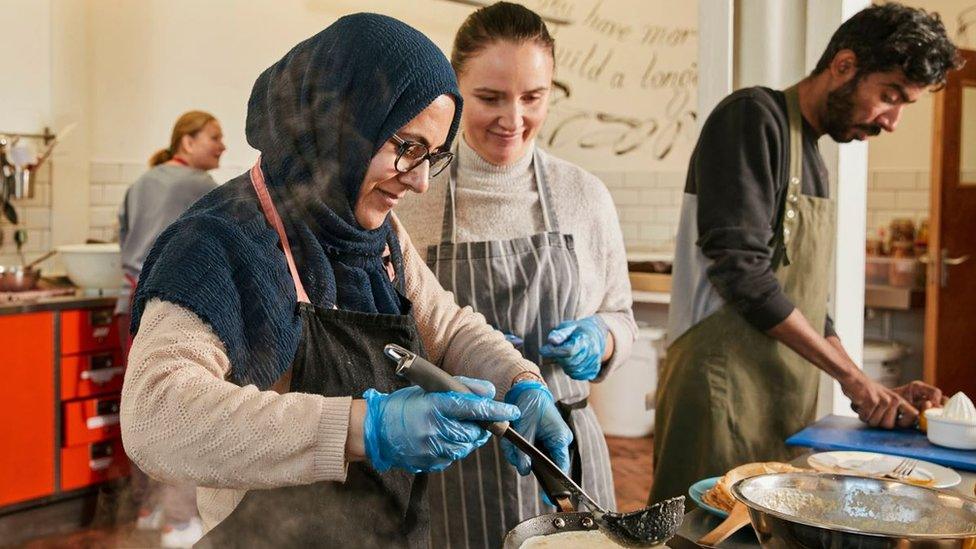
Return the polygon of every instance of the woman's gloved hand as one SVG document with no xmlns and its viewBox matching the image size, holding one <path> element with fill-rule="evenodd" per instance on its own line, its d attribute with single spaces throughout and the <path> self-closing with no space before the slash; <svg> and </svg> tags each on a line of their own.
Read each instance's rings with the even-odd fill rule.
<svg viewBox="0 0 976 549">
<path fill-rule="evenodd" d="M 382 472 L 394 467 L 416 473 L 444 470 L 453 462 L 466 456 L 489 440 L 490 433 L 475 423 L 479 421 L 493 422 L 518 420 L 520 412 L 516 406 L 491 400 L 495 393 L 494 385 L 487 381 L 457 376 L 456 378 L 476 394 L 465 394 L 454 392 L 427 393 L 419 387 L 413 386 L 401 389 L 389 394 L 370 389 L 365 392 L 366 410 L 363 427 L 366 455 L 375 469 Z"/>
<path fill-rule="evenodd" d="M 527 380 L 516 383 L 505 396 L 505 401 L 518 407 L 522 415 L 511 423 L 512 427 L 526 439 L 542 450 L 564 471 L 570 473 L 569 445 L 573 439 L 572 432 L 559 413 L 551 393 L 540 381 Z M 521 475 L 527 475 L 531 470 L 531 459 L 506 440 L 502 440 L 501 444 L 507 460 L 515 466 Z"/>
<path fill-rule="evenodd" d="M 561 366 L 568 376 L 575 380 L 588 381 L 596 378 L 600 371 L 603 354 L 606 350 L 607 338 L 609 330 L 604 321 L 597 316 L 590 316 L 579 320 L 565 321 L 549 332 L 546 345 L 540 348 L 541 356 L 552 360 Z"/>
</svg>

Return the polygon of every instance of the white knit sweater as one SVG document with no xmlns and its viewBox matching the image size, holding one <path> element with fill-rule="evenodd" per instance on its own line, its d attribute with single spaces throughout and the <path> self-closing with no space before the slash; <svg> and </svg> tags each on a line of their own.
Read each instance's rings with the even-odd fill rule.
<svg viewBox="0 0 976 549">
<path fill-rule="evenodd" d="M 626 253 L 615 206 L 605 185 L 596 177 L 578 166 L 540 151 L 544 171 L 561 232 L 573 235 L 579 265 L 581 284 L 580 308 L 576 318 L 598 314 L 605 321 L 614 337 L 615 349 L 611 362 L 603 367 L 598 381 L 629 357 L 637 332 L 632 310 L 632 297 L 627 268 Z M 512 165 L 500 167 L 485 161 L 461 137 L 458 149 L 458 175 L 456 201 L 457 242 L 505 240 L 532 235 L 545 229 L 532 164 L 532 150 Z M 422 195 L 409 194 L 398 207 L 397 215 L 411 237 L 419 253 L 426 258 L 428 246 L 440 243 L 445 202 L 450 169 L 431 182 L 430 189 Z"/>
<path fill-rule="evenodd" d="M 154 298 L 147 304 L 129 355 L 122 396 L 121 419 L 123 442 L 128 456 L 142 469 L 157 480 L 197 484 L 197 503 L 207 531 L 228 516 L 250 489 L 306 484 L 322 481 L 344 481 L 346 476 L 345 446 L 352 398 L 287 392 L 290 372 L 269 390 L 260 392 L 254 385 L 240 387 L 226 380 L 231 368 L 223 344 L 207 324 L 186 308 Z M 539 373 L 538 367 L 527 361 L 478 313 L 457 306 L 451 293 L 444 291 L 418 254 L 394 216 L 394 225 L 403 250 L 406 290 L 428 359 L 453 374 L 486 379 L 495 384 L 501 399 L 515 377 L 527 371 Z"/>
</svg>

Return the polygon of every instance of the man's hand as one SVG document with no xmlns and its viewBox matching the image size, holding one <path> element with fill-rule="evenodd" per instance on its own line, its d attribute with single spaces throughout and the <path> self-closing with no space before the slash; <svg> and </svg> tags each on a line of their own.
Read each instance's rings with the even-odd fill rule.
<svg viewBox="0 0 976 549">
<path fill-rule="evenodd" d="M 917 380 L 908 384 L 892 389 L 899 395 L 907 401 L 921 413 L 930 408 L 943 406 L 948 399 L 943 394 L 939 388 Z"/>
<path fill-rule="evenodd" d="M 852 402 L 852 407 L 858 414 L 859 418 L 870 426 L 891 429 L 897 427 L 907 428 L 915 425 L 919 415 L 919 411 L 895 390 L 889 389 L 868 378 L 858 370 L 848 378 L 840 381 L 844 393 Z"/>
</svg>

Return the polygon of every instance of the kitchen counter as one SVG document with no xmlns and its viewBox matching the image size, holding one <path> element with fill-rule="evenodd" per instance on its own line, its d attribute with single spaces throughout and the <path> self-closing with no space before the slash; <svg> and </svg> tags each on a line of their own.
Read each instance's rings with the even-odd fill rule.
<svg viewBox="0 0 976 549">
<path fill-rule="evenodd" d="M 677 536 L 668 542 L 668 546 L 673 549 L 691 549 L 701 547 L 693 542 L 708 533 L 722 522 L 720 518 L 700 509 L 696 509 L 686 515 Z M 723 549 L 755 549 L 760 547 L 751 526 L 747 526 L 718 546 Z M 973 498 L 976 485 L 976 473 L 970 471 L 956 470 L 962 478 L 961 484 L 944 490 L 947 492 Z M 810 452 L 793 461 L 794 466 L 807 466 L 806 458 L 814 452 Z"/>
<path fill-rule="evenodd" d="M 65 295 L 39 298 L 35 300 L 22 302 L 0 302 L 0 315 L 6 315 L 75 309 L 107 307 L 113 307 L 118 299 L 114 296 L 97 296 L 89 295 L 79 289 L 72 295 Z"/>
</svg>

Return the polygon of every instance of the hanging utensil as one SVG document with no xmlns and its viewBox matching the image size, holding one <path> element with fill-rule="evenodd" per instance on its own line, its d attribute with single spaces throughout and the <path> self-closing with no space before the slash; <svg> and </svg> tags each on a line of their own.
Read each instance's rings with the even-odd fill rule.
<svg viewBox="0 0 976 549">
<path fill-rule="evenodd" d="M 49 258 L 56 254 L 57 252 L 56 250 L 52 250 L 24 265 L 24 269 L 30 269 Z"/>
<path fill-rule="evenodd" d="M 22 267 L 26 265 L 26 261 L 23 252 L 23 247 L 27 241 L 27 231 L 23 229 L 17 229 L 14 233 L 14 239 L 16 246 L 17 252 L 20 257 Z"/>
<path fill-rule="evenodd" d="M 31 171 L 36 171 L 49 157 L 52 153 L 55 147 L 65 139 L 73 130 L 76 127 L 77 123 L 71 123 L 55 136 L 47 145 L 46 149 L 38 156 L 36 160 L 31 163 Z"/>
<path fill-rule="evenodd" d="M 0 135 L 0 210 L 5 218 L 12 224 L 16 225 L 18 222 L 18 217 L 15 209 L 9 202 L 10 195 L 15 185 L 14 176 L 14 167 L 8 160 L 7 153 L 11 143 L 16 142 L 10 140 L 5 136 Z"/>
<path fill-rule="evenodd" d="M 4 198 L 2 200 L 2 209 L 3 215 L 10 223 L 15 225 L 18 224 L 18 216 L 16 210 L 11 203 Z"/>
<path fill-rule="evenodd" d="M 547 492 L 555 486 L 571 494 L 587 505 L 601 531 L 620 544 L 630 547 L 648 547 L 662 543 L 675 535 L 683 519 L 684 507 L 684 497 L 678 497 L 635 512 L 627 513 L 609 512 L 601 506 L 547 456 L 511 427 L 508 422 L 485 423 L 482 426 L 497 436 L 502 436 L 531 458 L 534 469 L 538 468 L 546 478 Z M 384 347 L 384 354 L 398 364 L 395 372 L 429 392 L 455 391 L 461 393 L 472 393 L 469 389 L 447 373 L 429 362 L 399 345 L 391 344 Z"/>
<path fill-rule="evenodd" d="M 14 197 L 19 199 L 26 198 L 33 198 L 32 173 L 31 166 L 36 157 L 35 152 L 32 147 L 25 143 L 11 144 L 9 147 L 8 158 L 14 169 L 14 185 L 12 193 Z"/>
</svg>

